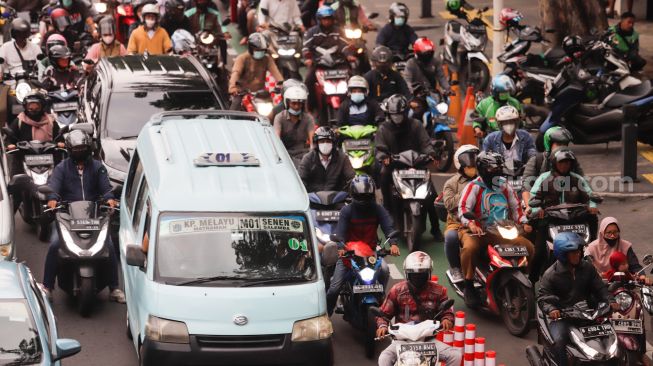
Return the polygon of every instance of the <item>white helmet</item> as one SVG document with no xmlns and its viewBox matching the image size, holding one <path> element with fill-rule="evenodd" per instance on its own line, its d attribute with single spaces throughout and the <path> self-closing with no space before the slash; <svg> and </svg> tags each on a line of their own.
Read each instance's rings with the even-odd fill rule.
<svg viewBox="0 0 653 366">
<path fill-rule="evenodd" d="M 148 4 L 144 5 L 141 12 L 143 17 L 147 14 L 153 14 L 157 16 L 157 18 L 158 18 L 160 14 L 159 7 L 157 4 Z"/>
<path fill-rule="evenodd" d="M 461 163 L 459 157 L 463 154 L 467 153 L 476 155 L 480 153 L 480 151 L 475 145 L 467 144 L 459 147 L 456 151 L 453 158 L 455 167 L 458 172 L 461 168 Z M 475 166 L 475 155 L 474 157 L 474 162 L 466 162 L 465 166 Z"/>
<path fill-rule="evenodd" d="M 413 273 L 420 273 L 429 272 L 429 278 L 432 270 L 433 263 L 430 257 L 427 253 L 420 251 L 416 251 L 411 253 L 405 258 L 403 266 L 405 276 L 408 278 L 408 274 Z"/>
<path fill-rule="evenodd" d="M 308 97 L 308 93 L 306 89 L 300 86 L 293 86 L 288 88 L 285 92 L 283 96 L 283 100 L 285 108 L 289 108 L 289 103 L 292 101 L 299 101 L 305 103 Z"/>
<path fill-rule="evenodd" d="M 185 52 L 190 52 L 196 48 L 195 37 L 191 33 L 184 29 L 177 29 L 173 34 L 171 38 L 173 45 L 174 52 L 177 54 L 181 54 Z"/>
<path fill-rule="evenodd" d="M 520 117 L 519 112 L 514 106 L 508 105 L 500 107 L 497 111 L 495 115 L 496 120 L 498 125 L 502 125 L 502 123 L 506 123 L 513 122 L 519 124 Z"/>
<path fill-rule="evenodd" d="M 356 75 L 351 77 L 348 81 L 348 85 L 347 86 L 349 91 L 353 88 L 361 88 L 365 90 L 365 94 L 367 95 L 369 91 L 369 85 L 366 79 L 360 75 Z"/>
</svg>

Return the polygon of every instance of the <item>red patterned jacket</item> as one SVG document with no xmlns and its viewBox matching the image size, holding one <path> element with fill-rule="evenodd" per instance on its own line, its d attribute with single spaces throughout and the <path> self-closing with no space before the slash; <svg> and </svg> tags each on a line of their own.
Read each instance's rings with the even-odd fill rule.
<svg viewBox="0 0 653 366">
<path fill-rule="evenodd" d="M 380 309 L 385 314 L 388 319 L 395 317 L 395 322 L 400 323 L 406 323 L 412 321 L 419 322 L 427 320 L 426 314 L 420 314 L 418 310 L 417 304 L 411 295 L 408 286 L 408 282 L 405 280 L 394 285 L 390 290 L 385 300 Z M 429 281 L 425 288 L 420 292 L 416 294 L 419 297 L 423 311 L 435 315 L 440 304 L 448 299 L 446 288 L 434 282 Z M 448 319 L 453 323 L 454 320 L 453 307 L 442 313 L 438 320 Z M 377 317 L 377 326 L 389 325 L 385 319 Z M 408 309 L 408 316 L 406 316 L 406 309 Z"/>
</svg>

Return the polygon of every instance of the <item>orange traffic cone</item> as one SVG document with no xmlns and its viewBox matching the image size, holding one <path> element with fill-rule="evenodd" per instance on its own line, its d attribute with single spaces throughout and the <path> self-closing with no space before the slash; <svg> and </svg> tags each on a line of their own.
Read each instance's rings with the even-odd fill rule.
<svg viewBox="0 0 653 366">
<path fill-rule="evenodd" d="M 448 115 L 454 119 L 453 121 L 457 121 L 460 119 L 462 103 L 461 102 L 461 97 L 462 95 L 459 84 L 457 83 L 458 79 L 458 73 L 453 72 L 451 76 L 452 85 L 450 90 L 456 94 L 450 97 L 450 102 Z M 453 128 L 458 126 L 449 126 Z M 455 83 L 452 81 L 456 81 Z"/>
<path fill-rule="evenodd" d="M 473 87 L 469 86 L 467 89 L 465 101 L 462 114 L 461 114 L 458 125 L 458 139 L 460 145 L 469 144 L 477 145 L 477 141 L 474 135 L 473 124 L 472 120 L 471 115 L 475 107 L 475 103 Z"/>
</svg>

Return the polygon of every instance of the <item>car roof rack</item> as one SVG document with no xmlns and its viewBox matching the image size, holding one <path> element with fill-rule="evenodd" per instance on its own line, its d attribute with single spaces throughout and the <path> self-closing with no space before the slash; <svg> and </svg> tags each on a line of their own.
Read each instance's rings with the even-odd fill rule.
<svg viewBox="0 0 653 366">
<path fill-rule="evenodd" d="M 153 125 L 159 125 L 164 121 L 174 119 L 218 119 L 241 120 L 246 120 L 260 123 L 263 125 L 270 125 L 270 122 L 268 118 L 261 116 L 255 113 L 238 111 L 224 110 L 178 110 L 176 111 L 170 111 L 162 112 L 152 115 L 149 122 Z"/>
</svg>

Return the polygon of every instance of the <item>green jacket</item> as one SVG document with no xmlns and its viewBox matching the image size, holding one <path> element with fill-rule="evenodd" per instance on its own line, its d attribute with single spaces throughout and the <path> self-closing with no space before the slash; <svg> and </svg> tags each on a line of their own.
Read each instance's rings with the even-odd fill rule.
<svg viewBox="0 0 653 366">
<path fill-rule="evenodd" d="M 505 105 L 511 105 L 519 110 L 520 115 L 523 111 L 521 103 L 514 97 L 509 97 L 506 103 L 503 104 L 495 100 L 493 96 L 488 96 L 479 102 L 475 110 L 473 118 L 482 117 L 484 121 L 473 121 L 473 128 L 479 128 L 488 133 L 499 130 L 499 127 L 496 122 L 495 115 L 499 108 Z"/>
<path fill-rule="evenodd" d="M 625 35 L 619 32 L 619 23 L 609 27 L 609 32 L 611 33 L 610 40 L 614 49 L 619 52 L 623 54 L 627 54 L 632 51 L 637 52 L 639 51 L 639 35 L 634 29 L 631 35 Z"/>
</svg>

